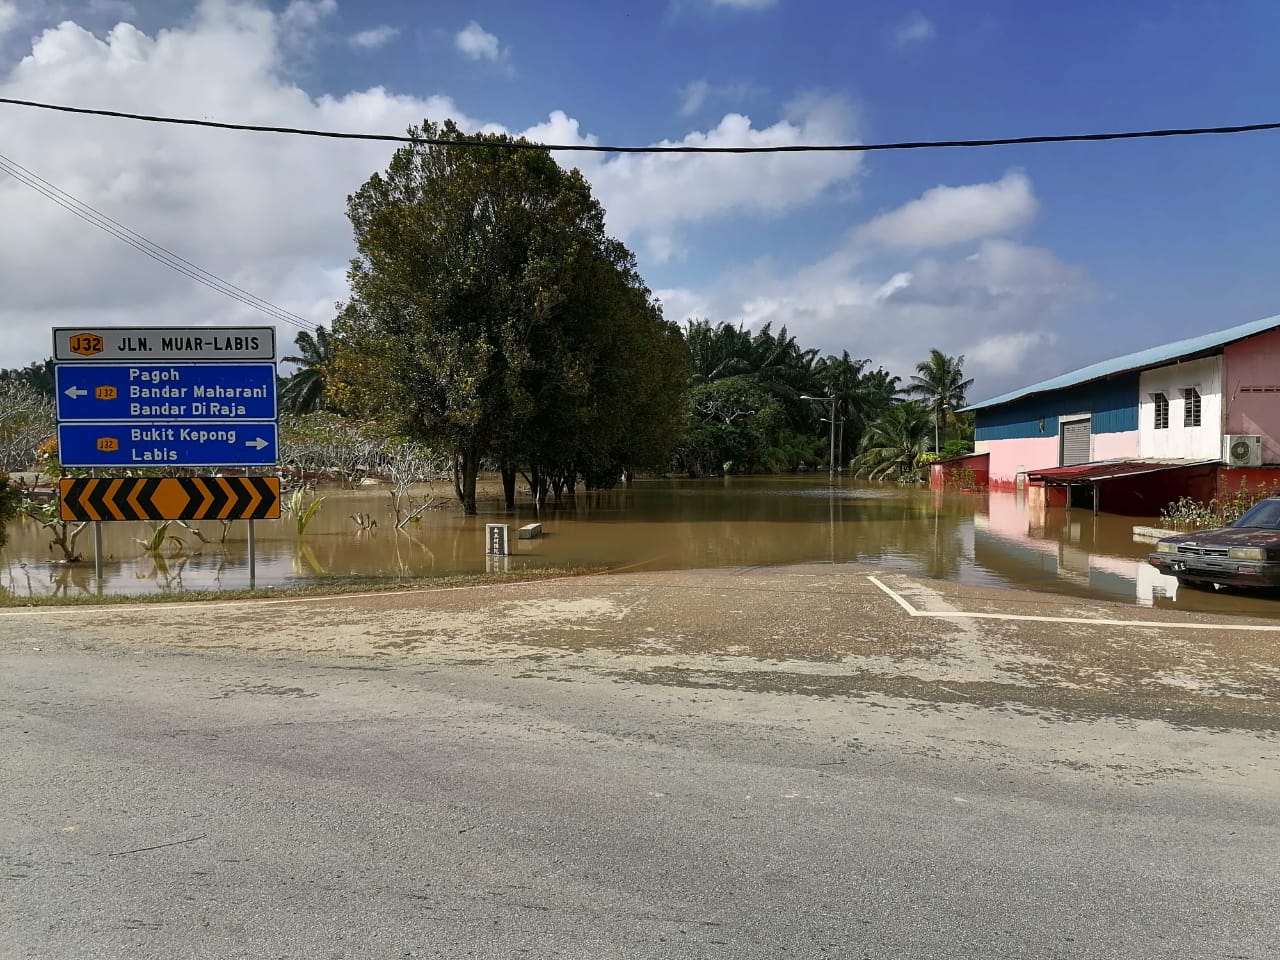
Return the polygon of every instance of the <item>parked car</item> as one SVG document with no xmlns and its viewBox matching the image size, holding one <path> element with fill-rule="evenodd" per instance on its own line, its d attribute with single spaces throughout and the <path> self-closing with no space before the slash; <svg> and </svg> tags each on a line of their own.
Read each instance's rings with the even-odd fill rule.
<svg viewBox="0 0 1280 960">
<path fill-rule="evenodd" d="M 1161 539 L 1156 545 L 1156 552 L 1149 556 L 1148 562 L 1163 573 L 1176 577 L 1180 584 L 1200 586 L 1213 585 L 1263 588 L 1280 586 L 1280 496 L 1262 500 L 1228 527 L 1179 535 Z"/>
</svg>

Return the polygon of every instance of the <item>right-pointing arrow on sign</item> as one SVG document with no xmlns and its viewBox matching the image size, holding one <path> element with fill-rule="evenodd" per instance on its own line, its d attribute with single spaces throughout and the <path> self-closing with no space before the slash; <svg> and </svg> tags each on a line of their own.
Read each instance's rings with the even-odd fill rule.
<svg viewBox="0 0 1280 960">
<path fill-rule="evenodd" d="M 73 399 L 87 395 L 89 391 L 73 386 L 64 391 L 65 395 Z"/>
<path fill-rule="evenodd" d="M 245 445 L 260 450 L 268 446 L 270 442 L 260 437 L 254 440 L 246 441 Z"/>
</svg>

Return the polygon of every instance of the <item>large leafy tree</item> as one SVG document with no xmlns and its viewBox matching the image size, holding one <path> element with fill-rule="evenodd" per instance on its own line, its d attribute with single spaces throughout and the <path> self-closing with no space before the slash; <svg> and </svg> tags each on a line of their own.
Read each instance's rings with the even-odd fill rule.
<svg viewBox="0 0 1280 960">
<path fill-rule="evenodd" d="M 857 460 L 858 472 L 872 479 L 882 479 L 895 475 L 901 476 L 913 470 L 921 453 L 925 451 L 931 421 L 929 408 L 918 401 L 907 401 L 891 405 L 868 429 L 862 440 Z"/>
<path fill-rule="evenodd" d="M 476 512 L 475 481 L 482 462 L 494 462 L 511 476 L 517 466 L 527 469 L 537 495 L 545 489 L 545 478 L 635 468 L 669 456 L 683 402 L 685 357 L 678 328 L 668 324 L 640 279 L 630 251 L 604 234 L 604 214 L 579 171 L 564 171 L 544 149 L 513 148 L 504 136 L 465 137 L 451 121 L 410 131 L 420 141 L 397 150 L 385 172 L 373 175 L 347 202 L 358 251 L 348 274 L 353 296 L 335 322 L 334 391 L 340 406 L 390 419 L 401 433 L 453 455 L 456 491 L 466 513 Z"/>
<path fill-rule="evenodd" d="M 967 392 L 974 380 L 965 378 L 963 372 L 964 356 L 950 357 L 933 347 L 927 360 L 918 363 L 907 389 L 909 393 L 921 397 L 931 412 L 934 428 L 934 450 L 941 450 L 941 435 L 950 417 L 965 405 Z"/>
<path fill-rule="evenodd" d="M 280 392 L 281 404 L 287 412 L 297 414 L 309 414 L 325 408 L 327 381 L 332 364 L 332 344 L 329 332 L 321 325 L 317 325 L 314 335 L 308 331 L 301 331 L 295 338 L 298 354 L 285 357 L 283 361 L 296 364 L 298 369 L 285 380 Z"/>
</svg>

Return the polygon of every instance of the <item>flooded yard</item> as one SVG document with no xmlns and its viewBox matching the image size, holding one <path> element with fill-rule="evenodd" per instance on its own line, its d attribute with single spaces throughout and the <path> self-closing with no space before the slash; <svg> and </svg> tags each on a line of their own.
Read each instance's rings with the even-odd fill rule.
<svg viewBox="0 0 1280 960">
<path fill-rule="evenodd" d="M 1143 562 L 1151 546 L 1133 540 L 1131 528 L 1147 519 L 1056 509 L 1033 511 L 1014 493 L 963 494 L 842 479 L 830 488 L 824 475 L 692 481 L 638 481 L 628 488 L 586 494 L 536 513 L 528 503 L 509 513 L 495 495 L 481 501 L 479 517 L 464 518 L 444 485 L 434 489 L 439 504 L 398 531 L 386 487 L 322 488 L 316 494 L 326 498 L 302 536 L 293 517 L 256 523 L 256 585 L 282 587 L 337 581 L 408 579 L 485 571 L 485 523 L 510 523 L 513 554 L 502 566 L 512 570 L 572 567 L 645 570 L 748 567 L 820 562 L 870 562 L 917 575 L 982 586 L 1020 587 L 1084 597 L 1190 609 L 1280 616 L 1280 602 L 1271 597 L 1184 590 Z M 128 594 L 199 589 L 230 590 L 249 586 L 247 524 L 198 524 L 208 543 L 174 524 L 162 550 L 149 553 L 142 544 L 154 530 L 153 524 L 103 523 L 104 571 L 101 585 L 94 577 L 92 530 L 85 530 L 77 544 L 85 563 L 54 564 L 47 532 L 29 519 L 11 525 L 9 545 L 0 554 L 0 589 L 19 596 L 45 594 Z M 517 541 L 516 528 L 533 520 L 543 523 L 543 539 Z M 364 515 L 377 521 L 373 529 L 361 529 L 353 518 Z"/>
</svg>

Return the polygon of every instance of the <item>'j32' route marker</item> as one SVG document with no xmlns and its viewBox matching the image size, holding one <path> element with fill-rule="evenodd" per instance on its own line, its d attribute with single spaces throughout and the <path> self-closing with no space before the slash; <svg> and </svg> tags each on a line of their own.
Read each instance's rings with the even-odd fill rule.
<svg viewBox="0 0 1280 960">
<path fill-rule="evenodd" d="M 63 466 L 79 468 L 161 467 L 266 467 L 278 463 L 278 443 L 274 328 L 87 327 L 54 329 L 58 418 L 58 450 Z"/>
</svg>

